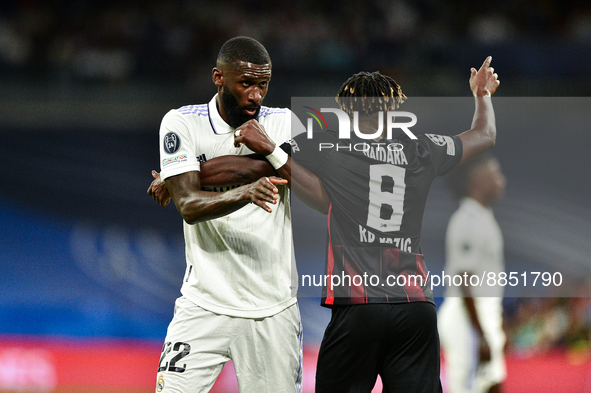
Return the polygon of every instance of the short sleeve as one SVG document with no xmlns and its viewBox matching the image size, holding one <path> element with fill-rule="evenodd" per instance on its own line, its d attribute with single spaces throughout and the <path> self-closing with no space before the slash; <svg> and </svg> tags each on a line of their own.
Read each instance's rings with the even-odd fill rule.
<svg viewBox="0 0 591 393">
<path fill-rule="evenodd" d="M 435 176 L 440 176 L 444 175 L 456 166 L 461 160 L 463 152 L 463 146 L 459 137 L 455 136 L 450 136 L 435 134 L 425 134 L 417 137 L 419 145 L 426 149 L 430 161 L 435 171 Z"/>
<path fill-rule="evenodd" d="M 191 136 L 186 119 L 177 110 L 170 110 L 164 117 L 161 123 L 159 136 L 160 148 L 161 170 L 160 175 L 163 181 L 172 176 L 191 171 L 200 171 L 200 165 L 197 159 L 195 141 Z"/>
</svg>

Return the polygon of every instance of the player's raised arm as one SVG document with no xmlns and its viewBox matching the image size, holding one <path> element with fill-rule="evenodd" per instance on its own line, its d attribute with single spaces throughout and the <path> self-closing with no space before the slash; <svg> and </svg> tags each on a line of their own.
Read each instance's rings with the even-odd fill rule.
<svg viewBox="0 0 591 393">
<path fill-rule="evenodd" d="M 469 83 L 475 100 L 475 111 L 471 129 L 457 136 L 462 140 L 463 148 L 463 154 L 460 163 L 465 162 L 483 153 L 493 147 L 496 141 L 496 127 L 495 116 L 491 98 L 499 85 L 498 75 L 494 72 L 494 68 L 490 67 L 492 57 L 488 56 L 478 71 L 472 67 Z"/>
<path fill-rule="evenodd" d="M 280 177 L 287 180 L 287 184 L 297 197 L 308 206 L 324 214 L 328 214 L 328 210 L 330 205 L 330 200 L 319 178 L 314 174 L 299 164 L 295 161 L 269 138 L 262 125 L 261 125 L 253 119 L 236 129 L 235 138 L 236 147 L 243 142 L 250 149 L 266 157 L 269 162 L 277 172 Z"/>
</svg>

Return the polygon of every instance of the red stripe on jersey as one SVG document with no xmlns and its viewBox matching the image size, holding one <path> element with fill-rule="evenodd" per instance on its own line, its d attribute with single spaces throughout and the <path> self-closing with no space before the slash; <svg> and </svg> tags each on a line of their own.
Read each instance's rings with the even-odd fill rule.
<svg viewBox="0 0 591 393">
<path fill-rule="evenodd" d="M 362 274 L 354 269 L 351 264 L 346 261 L 345 257 L 345 253 L 343 251 L 343 270 L 350 281 L 349 290 L 348 294 L 350 299 L 350 304 L 364 304 L 368 303 L 367 298 L 367 292 L 362 279 L 361 281 Z M 358 284 L 354 283 L 357 281 L 361 282 Z M 359 280 L 355 279 L 358 278 Z"/>
<path fill-rule="evenodd" d="M 417 254 L 415 259 L 416 263 L 416 267 L 412 275 L 415 277 L 412 277 L 410 272 L 406 270 L 399 274 L 406 277 L 406 284 L 404 290 L 407 296 L 408 302 L 415 301 L 425 301 L 425 296 L 423 290 L 420 284 L 426 285 L 425 281 L 428 277 L 425 271 L 423 262 L 424 258 L 422 254 Z M 422 280 L 420 282 L 415 276 L 420 276 Z"/>
<path fill-rule="evenodd" d="M 400 262 L 400 250 L 396 248 L 383 248 L 381 254 L 385 262 L 386 271 L 391 272 L 395 272 L 399 270 Z"/>
<path fill-rule="evenodd" d="M 424 258 L 423 254 L 417 254 L 416 257 L 416 263 L 417 269 L 416 267 L 415 273 L 421 276 L 423 280 L 424 286 L 427 286 L 429 281 L 428 280 L 429 277 L 426 271 L 425 272 Z M 425 301 L 425 298 L 423 289 L 424 288 L 419 286 L 417 289 L 420 289 L 420 293 L 418 297 L 420 301 Z"/>
<path fill-rule="evenodd" d="M 416 283 L 421 283 L 416 278 L 410 276 L 416 276 L 416 271 L 412 274 L 406 270 L 399 274 L 406 277 L 406 284 L 404 288 L 405 294 L 406 292 L 408 302 L 421 301 L 426 301 L 422 287 Z"/>
<path fill-rule="evenodd" d="M 331 278 L 333 273 L 334 267 L 334 257 L 332 245 L 331 230 L 331 220 L 332 202 L 329 206 L 328 217 L 328 239 L 327 272 L 327 276 Z M 332 286 L 332 279 L 330 285 L 326 285 L 327 289 L 325 304 L 332 305 L 334 304 L 334 289 Z"/>
<path fill-rule="evenodd" d="M 417 268 L 417 273 L 421 275 L 426 282 L 427 285 L 430 281 L 428 273 L 425 269 L 424 259 L 424 255 L 422 254 L 417 254 L 417 260 L 416 258 Z"/>
</svg>

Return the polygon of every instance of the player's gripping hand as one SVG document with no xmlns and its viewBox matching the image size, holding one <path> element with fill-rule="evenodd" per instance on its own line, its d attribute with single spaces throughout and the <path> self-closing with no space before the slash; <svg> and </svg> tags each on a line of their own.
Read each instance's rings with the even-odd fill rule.
<svg viewBox="0 0 591 393">
<path fill-rule="evenodd" d="M 234 135 L 234 143 L 236 148 L 242 144 L 246 145 L 251 150 L 256 153 L 266 156 L 272 153 L 275 148 L 275 144 L 268 135 L 262 125 L 257 121 L 252 118 L 237 128 Z"/>
<path fill-rule="evenodd" d="M 492 56 L 488 56 L 478 71 L 474 68 L 471 68 L 470 87 L 475 97 L 489 97 L 493 95 L 500 84 L 498 79 L 498 75 L 494 72 L 494 68 L 490 66 L 492 60 Z"/>
<path fill-rule="evenodd" d="M 253 183 L 248 184 L 241 187 L 246 194 L 244 199 L 250 199 L 250 201 L 268 212 L 272 212 L 272 209 L 266 203 L 277 204 L 279 198 L 277 185 L 283 185 L 287 184 L 287 180 L 272 176 L 270 177 L 263 177 Z"/>
<path fill-rule="evenodd" d="M 147 194 L 153 198 L 159 205 L 163 207 L 168 205 L 171 201 L 171 197 L 169 192 L 165 184 L 161 181 L 159 173 L 152 169 L 152 175 L 154 178 L 147 191 Z"/>
</svg>

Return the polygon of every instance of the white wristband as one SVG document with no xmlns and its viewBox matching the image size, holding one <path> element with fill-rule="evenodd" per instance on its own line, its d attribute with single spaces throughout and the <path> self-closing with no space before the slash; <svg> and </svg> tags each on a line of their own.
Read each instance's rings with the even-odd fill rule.
<svg viewBox="0 0 591 393">
<path fill-rule="evenodd" d="M 284 151 L 277 145 L 276 146 L 274 150 L 271 154 L 267 155 L 266 158 L 269 162 L 276 170 L 283 166 L 287 162 L 288 158 L 288 154 Z"/>
</svg>

